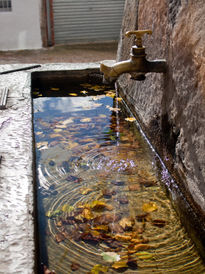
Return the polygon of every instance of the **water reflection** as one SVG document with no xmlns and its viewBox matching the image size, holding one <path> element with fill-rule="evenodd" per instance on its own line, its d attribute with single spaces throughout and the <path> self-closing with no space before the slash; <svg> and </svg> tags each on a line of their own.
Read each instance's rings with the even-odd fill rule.
<svg viewBox="0 0 205 274">
<path fill-rule="evenodd" d="M 39 218 L 41 237 L 41 260 L 43 264 L 59 273 L 101 273 L 115 273 L 119 271 L 125 273 L 203 273 L 205 268 L 193 244 L 185 232 L 171 204 L 160 185 L 160 181 L 164 180 L 165 172 L 157 167 L 155 154 L 149 148 L 135 126 L 134 122 L 125 119 L 127 114 L 123 104 L 120 99 L 116 109 L 116 101 L 111 91 L 108 95 L 75 97 L 51 98 L 38 98 L 34 100 L 34 118 L 36 145 L 39 190 L 38 194 L 39 208 Z"/>
</svg>

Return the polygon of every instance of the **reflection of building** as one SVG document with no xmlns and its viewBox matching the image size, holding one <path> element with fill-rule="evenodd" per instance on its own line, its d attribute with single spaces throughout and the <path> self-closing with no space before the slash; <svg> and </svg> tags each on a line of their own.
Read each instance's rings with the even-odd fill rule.
<svg viewBox="0 0 205 274">
<path fill-rule="evenodd" d="M 118 39 L 121 26 L 121 22 L 125 0 L 74 0 L 66 0 L 62 1 L 56 0 L 37 0 L 33 1 L 23 0 L 19 1 L 11 0 L 0 0 L 0 23 L 2 27 L 1 29 L 0 50 L 33 49 L 39 48 L 56 44 L 107 41 L 113 41 Z"/>
</svg>

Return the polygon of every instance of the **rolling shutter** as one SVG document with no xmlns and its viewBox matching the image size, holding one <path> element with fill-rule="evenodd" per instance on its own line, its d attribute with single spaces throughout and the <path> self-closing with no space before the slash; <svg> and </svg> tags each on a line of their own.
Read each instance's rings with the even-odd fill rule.
<svg viewBox="0 0 205 274">
<path fill-rule="evenodd" d="M 69 43 L 78 42 L 82 42 L 103 41 L 118 40 L 119 37 L 125 0 L 53 0 L 53 10 L 54 30 L 55 44 Z"/>
</svg>

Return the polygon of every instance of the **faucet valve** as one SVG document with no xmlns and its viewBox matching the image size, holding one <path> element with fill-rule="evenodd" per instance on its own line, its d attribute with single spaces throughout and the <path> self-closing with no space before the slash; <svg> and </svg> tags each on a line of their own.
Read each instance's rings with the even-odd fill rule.
<svg viewBox="0 0 205 274">
<path fill-rule="evenodd" d="M 151 36 L 152 32 L 151 30 L 137 30 L 135 31 L 127 31 L 125 34 L 126 37 L 131 37 L 129 36 L 134 35 L 136 36 L 136 40 L 135 41 L 136 45 L 138 48 L 142 48 L 143 47 L 142 44 L 142 38 L 144 34 L 150 34 Z"/>
</svg>

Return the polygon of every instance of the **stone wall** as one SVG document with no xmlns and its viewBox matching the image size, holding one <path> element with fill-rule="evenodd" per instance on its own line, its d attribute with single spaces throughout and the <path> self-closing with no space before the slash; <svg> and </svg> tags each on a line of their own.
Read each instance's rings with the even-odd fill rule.
<svg viewBox="0 0 205 274">
<path fill-rule="evenodd" d="M 177 181 L 181 190 L 191 205 L 196 211 L 202 222 L 205 223 L 203 216 L 205 212 L 205 76 L 205 30 L 204 26 L 205 22 L 205 9 L 204 0 L 134 0 L 132 1 L 126 0 L 122 28 L 122 35 L 119 43 L 118 54 L 118 61 L 128 59 L 131 46 L 133 41 L 123 37 L 123 33 L 134 28 L 143 29 L 151 29 L 153 32 L 152 36 L 147 36 L 143 39 L 146 50 L 148 60 L 159 59 L 167 59 L 168 69 L 167 74 L 148 73 L 145 81 L 132 81 L 127 73 L 119 77 L 118 84 L 122 89 L 123 95 L 129 103 L 129 105 L 135 112 L 140 122 L 142 127 L 172 174 Z"/>
</svg>

